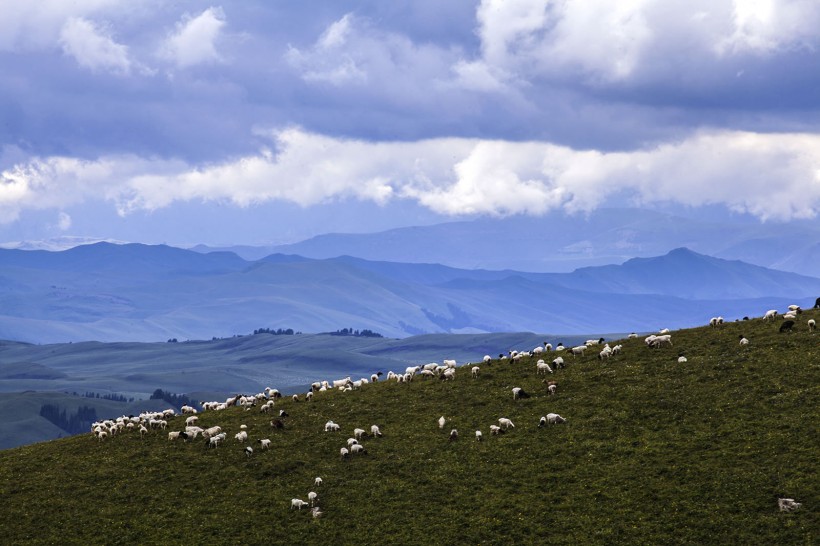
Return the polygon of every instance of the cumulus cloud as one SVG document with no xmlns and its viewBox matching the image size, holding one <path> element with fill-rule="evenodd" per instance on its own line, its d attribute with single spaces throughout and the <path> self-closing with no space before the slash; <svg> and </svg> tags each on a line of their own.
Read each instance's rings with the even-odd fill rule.
<svg viewBox="0 0 820 546">
<path fill-rule="evenodd" d="M 175 30 L 169 34 L 161 49 L 161 55 L 170 60 L 180 67 L 188 67 L 199 64 L 219 62 L 223 60 L 217 49 L 217 43 L 226 24 L 225 15 L 221 7 L 210 7 L 195 17 L 187 16 L 177 23 Z"/>
<path fill-rule="evenodd" d="M 83 18 L 108 9 L 118 4 L 122 0 L 79 0 L 68 2 L 61 0 L 42 0 L 35 2 L 29 2 L 14 0 L 0 0 L 0 51 L 33 50 L 50 47 L 58 41 L 65 22 L 74 17 Z"/>
<path fill-rule="evenodd" d="M 124 74 L 128 74 L 131 68 L 127 47 L 114 41 L 105 30 L 100 28 L 90 21 L 82 18 L 72 17 L 64 24 L 61 33 L 60 40 L 64 53 L 73 57 L 80 66 L 95 71 L 101 70 Z"/>
<path fill-rule="evenodd" d="M 218 201 L 244 207 L 276 199 L 307 206 L 351 199 L 387 204 L 395 200 L 410 199 L 442 215 L 540 215 L 552 210 L 589 211 L 625 194 L 637 204 L 676 203 L 692 206 L 719 204 L 766 219 L 812 218 L 820 211 L 820 136 L 807 134 L 759 134 L 744 132 L 702 132 L 682 141 L 630 152 L 607 153 L 574 149 L 543 142 L 517 142 L 453 138 L 384 143 L 335 138 L 292 128 L 270 132 L 277 153 L 270 150 L 217 165 L 197 167 L 177 162 L 158 162 L 135 157 L 108 157 L 93 162 L 51 157 L 4 171 L 0 180 L 0 219 L 11 222 L 25 208 L 62 208 L 83 200 L 102 198 L 112 202 L 122 216 L 137 210 L 153 210 L 186 201 Z"/>
</svg>

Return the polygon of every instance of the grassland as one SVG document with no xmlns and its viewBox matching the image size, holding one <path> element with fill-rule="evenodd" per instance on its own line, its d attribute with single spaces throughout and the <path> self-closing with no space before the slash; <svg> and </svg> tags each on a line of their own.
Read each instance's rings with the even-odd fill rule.
<svg viewBox="0 0 820 546">
<path fill-rule="evenodd" d="M 818 311 L 806 311 L 792 334 L 778 334 L 778 325 L 757 320 L 673 332 L 674 347 L 651 351 L 639 340 L 623 340 L 623 353 L 602 364 L 592 350 L 549 377 L 559 382 L 557 395 L 549 396 L 533 362 L 483 364 L 478 380 L 462 368 L 453 382 L 418 379 L 411 384 L 377 383 L 351 393 L 318 393 L 312 403 L 283 400 L 276 406 L 289 412 L 284 430 L 272 430 L 269 415 L 236 409 L 201 414 L 202 425 L 221 425 L 229 435 L 225 446 L 206 450 L 201 442 L 168 442 L 166 433 L 122 434 L 100 443 L 89 434 L 0 452 L 0 527 L 6 544 L 350 544 L 815 544 L 820 541 L 819 492 L 820 334 L 807 331 L 806 318 L 820 319 Z M 378 423 L 385 437 L 364 439 L 368 454 L 341 460 L 338 453 L 355 426 L 367 429 Z M 272 438 L 273 447 L 247 458 L 233 436 L 246 423 L 251 439 Z M 317 490 L 324 516 L 314 520 L 308 511 L 290 510 L 290 499 Z M 500 417 L 510 417 L 517 427 L 502 436 L 490 436 L 488 427 Z M 778 495 L 804 502 L 801 511 L 780 514 L 775 503 Z M 569 419 L 566 424 L 538 429 L 538 418 L 553 411 Z M 514 402 L 510 390 L 521 386 L 534 396 Z M 322 432 L 328 418 L 342 425 L 342 433 Z M 450 428 L 459 429 L 460 439 L 448 442 Z M 442 414 L 449 420 L 443 431 L 435 423 Z M 744 348 L 737 341 L 742 333 L 752 342 Z M 174 419 L 169 429 L 182 429 L 182 418 Z M 685 351 L 688 363 L 677 363 L 678 351 Z M 484 432 L 484 442 L 473 439 L 476 428 Z M 325 479 L 322 487 L 312 487 L 316 475 Z"/>
</svg>

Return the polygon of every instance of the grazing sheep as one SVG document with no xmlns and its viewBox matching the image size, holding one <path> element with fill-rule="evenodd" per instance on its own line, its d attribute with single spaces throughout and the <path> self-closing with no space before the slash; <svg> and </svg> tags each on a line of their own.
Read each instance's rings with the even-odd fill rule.
<svg viewBox="0 0 820 546">
<path fill-rule="evenodd" d="M 350 452 L 354 454 L 363 454 L 367 453 L 367 452 L 363 445 L 359 444 L 355 444 L 351 446 L 350 447 Z"/>
<path fill-rule="evenodd" d="M 679 356 L 677 360 L 678 363 L 685 363 L 688 361 L 686 357 L 684 356 Z"/>
<path fill-rule="evenodd" d="M 348 438 L 347 442 L 347 446 L 350 447 L 353 445 L 357 444 L 359 443 L 357 439 L 355 438 Z"/>
<path fill-rule="evenodd" d="M 248 439 L 248 435 L 246 431 L 243 430 L 235 435 L 235 439 L 241 443 L 246 441 Z"/>
<path fill-rule="evenodd" d="M 492 359 L 493 358 L 489 355 L 484 355 L 483 360 L 484 363 L 489 363 Z"/>
<path fill-rule="evenodd" d="M 787 331 L 789 332 L 793 332 L 793 327 L 795 323 L 793 320 L 788 320 L 784 322 L 780 326 L 779 330 L 779 334 Z"/>
<path fill-rule="evenodd" d="M 340 455 L 341 459 L 343 459 L 347 458 L 349 454 L 349 450 L 347 448 L 343 447 L 340 450 Z"/>
<path fill-rule="evenodd" d="M 308 493 L 308 497 L 311 508 L 312 507 L 316 504 L 318 497 L 317 493 L 312 491 Z"/>
<path fill-rule="evenodd" d="M 820 309 L 820 297 L 818 297 L 815 302 L 814 309 Z"/>
<path fill-rule="evenodd" d="M 305 394 L 305 399 L 307 402 L 311 402 L 313 398 L 313 393 L 314 392 L 310 391 Z"/>
<path fill-rule="evenodd" d="M 279 417 L 282 418 L 289 417 L 289 415 L 285 410 L 281 409 L 280 409 L 279 413 Z"/>
<path fill-rule="evenodd" d="M 778 498 L 778 506 L 780 511 L 793 511 L 799 509 L 802 505 L 802 503 L 797 502 L 793 499 L 789 498 Z"/>
<path fill-rule="evenodd" d="M 500 426 L 494 425 L 490 425 L 491 436 L 492 435 L 496 435 L 500 434 L 504 432 L 501 428 Z"/>
<path fill-rule="evenodd" d="M 191 416 L 186 418 L 186 426 L 191 426 L 195 425 L 198 420 L 198 416 Z"/>
<path fill-rule="evenodd" d="M 773 321 L 776 319 L 777 315 L 777 310 L 773 309 L 767 311 L 766 312 L 763 317 L 763 320 L 768 321 Z"/>
<path fill-rule="evenodd" d="M 557 369 L 563 368 L 565 367 L 564 358 L 559 356 L 552 361 L 553 366 Z"/>
<path fill-rule="evenodd" d="M 553 382 L 550 382 L 547 388 L 550 395 L 555 395 L 557 390 L 557 384 Z"/>
<path fill-rule="evenodd" d="M 541 428 L 545 426 L 546 426 L 547 422 L 546 416 L 542 416 L 539 420 L 539 422 L 538 427 Z"/>
<path fill-rule="evenodd" d="M 452 429 L 449 435 L 449 441 L 453 441 L 457 439 L 458 437 L 458 433 L 457 429 Z"/>
<path fill-rule="evenodd" d="M 253 451 L 252 447 L 248 446 L 246 446 L 244 450 L 245 453 L 248 458 L 249 458 L 253 455 Z"/>
<path fill-rule="evenodd" d="M 500 426 L 502 426 L 505 430 L 511 427 L 515 429 L 515 426 L 511 420 L 507 418 L 499 418 L 498 421 Z"/>
<path fill-rule="evenodd" d="M 475 366 L 471 368 L 471 373 L 473 378 L 477 378 L 479 375 L 480 371 L 480 367 L 479 366 Z"/>
<path fill-rule="evenodd" d="M 807 324 L 810 332 L 815 330 L 816 328 L 816 321 L 813 319 L 809 319 Z"/>
<path fill-rule="evenodd" d="M 742 346 L 747 345 L 749 344 L 749 340 L 743 335 L 739 335 L 739 344 Z"/>
<path fill-rule="evenodd" d="M 543 360 L 538 360 L 536 367 L 537 374 L 542 374 L 546 375 L 548 373 L 554 373 L 548 364 Z"/>
<path fill-rule="evenodd" d="M 271 440 L 269 439 L 259 439 L 256 441 L 260 444 L 262 449 L 269 449 L 271 444 Z"/>
<path fill-rule="evenodd" d="M 334 431 L 334 432 L 339 431 L 340 431 L 341 426 L 337 424 L 331 420 L 330 420 L 326 423 L 324 428 L 325 432 Z"/>
<path fill-rule="evenodd" d="M 371 434 L 375 437 L 381 437 L 383 436 L 378 425 L 372 425 L 371 428 Z"/>
<path fill-rule="evenodd" d="M 366 431 L 363 429 L 359 428 L 355 428 L 354 431 L 354 435 L 355 439 L 360 440 L 365 433 Z"/>
<path fill-rule="evenodd" d="M 309 504 L 301 499 L 295 498 L 291 500 L 291 509 L 297 508 L 300 511 L 302 507 L 306 507 L 310 505 Z"/>
<path fill-rule="evenodd" d="M 476 430 L 475 433 L 476 441 L 481 441 L 483 436 L 481 430 Z"/>
<path fill-rule="evenodd" d="M 180 436 L 180 432 L 176 431 L 173 431 L 168 433 L 168 440 L 171 441 L 178 439 Z"/>
<path fill-rule="evenodd" d="M 323 514 L 319 507 L 315 507 L 311 509 L 311 514 L 313 518 L 320 518 Z"/>
<path fill-rule="evenodd" d="M 513 395 L 513 400 L 528 398 L 531 396 L 523 390 L 523 389 L 519 387 L 516 387 L 512 389 Z"/>
<path fill-rule="evenodd" d="M 586 345 L 582 345 L 574 347 L 571 350 L 571 354 L 574 356 L 583 356 L 587 347 Z"/>
<path fill-rule="evenodd" d="M 323 483 L 323 479 L 320 477 L 316 477 L 314 481 L 314 485 L 318 487 L 322 485 Z"/>
<path fill-rule="evenodd" d="M 566 422 L 566 419 L 562 417 L 558 414 L 552 413 L 550 413 L 546 415 L 546 419 L 548 424 L 558 424 Z"/>
<path fill-rule="evenodd" d="M 140 436 L 143 437 L 148 433 L 148 429 L 143 425 L 140 425 L 139 432 L 140 432 Z"/>
<path fill-rule="evenodd" d="M 443 429 L 445 425 L 446 421 L 444 416 L 441 416 L 438 420 L 438 425 L 440 429 Z"/>
<path fill-rule="evenodd" d="M 271 427 L 277 429 L 283 429 L 284 427 L 284 422 L 279 419 L 273 419 L 270 423 Z"/>
</svg>

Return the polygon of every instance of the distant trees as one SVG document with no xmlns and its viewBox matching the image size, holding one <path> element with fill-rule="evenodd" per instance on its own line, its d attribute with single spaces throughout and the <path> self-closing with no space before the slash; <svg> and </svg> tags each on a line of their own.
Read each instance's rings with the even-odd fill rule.
<svg viewBox="0 0 820 546">
<path fill-rule="evenodd" d="M 62 409 L 58 406 L 53 404 L 45 404 L 41 406 L 40 415 L 61 429 L 71 434 L 76 434 L 89 431 L 91 424 L 97 421 L 97 417 L 96 408 L 84 406 L 79 407 L 76 413 L 67 413 L 66 409 Z"/>
<path fill-rule="evenodd" d="M 283 335 L 298 335 L 302 332 L 295 332 L 292 328 L 285 329 L 281 329 L 281 328 L 274 330 L 270 328 L 261 328 L 253 331 L 254 335 L 260 334 Z"/>
<path fill-rule="evenodd" d="M 82 396 L 88 398 L 93 398 L 102 399 L 120 402 L 133 402 L 135 399 L 132 397 L 128 398 L 123 395 L 118 394 L 114 393 L 103 394 L 87 391 L 81 395 L 76 392 L 71 393 L 75 396 Z"/>
<path fill-rule="evenodd" d="M 340 336 L 367 337 L 381 338 L 384 337 L 380 334 L 372 331 L 368 329 L 359 330 L 355 330 L 351 328 L 344 328 L 334 332 L 330 332 L 329 335 Z"/>
<path fill-rule="evenodd" d="M 184 394 L 176 394 L 164 391 L 161 389 L 156 389 L 148 399 L 157 399 L 164 400 L 178 409 L 185 405 L 195 406 L 199 403 L 195 400 L 190 398 Z"/>
</svg>

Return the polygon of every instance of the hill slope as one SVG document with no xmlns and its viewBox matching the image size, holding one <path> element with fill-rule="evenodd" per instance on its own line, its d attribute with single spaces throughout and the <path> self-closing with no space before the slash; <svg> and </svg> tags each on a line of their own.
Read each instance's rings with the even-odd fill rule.
<svg viewBox="0 0 820 546">
<path fill-rule="evenodd" d="M 820 356 L 817 333 L 807 331 L 805 318 L 820 318 L 817 310 L 803 313 L 794 333 L 778 334 L 778 325 L 757 320 L 673 332 L 674 348 L 647 349 L 640 339 L 624 340 L 622 354 L 600 363 L 591 350 L 548 377 L 558 382 L 557 394 L 548 395 L 532 361 L 482 363 L 479 378 L 460 368 L 453 381 L 415 379 L 412 383 L 380 382 L 353 392 L 317 392 L 313 402 L 277 401 L 288 414 L 284 429 L 271 429 L 269 415 L 237 408 L 200 414 L 201 425 L 221 425 L 228 435 L 224 446 L 207 450 L 201 441 L 169 442 L 165 431 L 152 431 L 144 438 L 130 431 L 101 442 L 87 435 L 0 452 L 0 492 L 5 500 L 0 522 L 9 543 L 234 543 L 341 543 L 368 539 L 403 544 L 479 543 L 628 544 L 814 544 L 820 528 L 816 425 L 820 420 Z M 355 426 L 368 429 L 378 423 L 385 437 L 363 439 L 367 454 L 342 460 L 338 453 Z M 290 510 L 290 501 L 316 489 L 324 516 L 314 520 L 307 511 Z M 252 441 L 270 437 L 273 446 L 247 457 L 233 435 L 245 424 Z M 777 496 L 793 497 L 804 504 L 798 513 L 778 513 Z M 501 436 L 490 436 L 488 427 L 502 417 L 511 418 L 516 427 Z M 538 428 L 538 418 L 552 411 L 569 419 L 565 424 Z M 513 401 L 510 388 L 523 387 L 532 397 Z M 322 432 L 328 418 L 342 425 L 341 433 Z M 175 431 L 184 424 L 179 416 L 168 424 Z M 752 341 L 746 348 L 737 343 L 741 333 Z M 482 429 L 485 441 L 476 442 L 472 431 Z M 457 441 L 447 441 L 453 427 L 461 433 Z M 442 414 L 448 422 L 442 431 L 435 423 Z M 677 363 L 679 350 L 687 353 L 687 363 Z M 325 481 L 315 488 L 316 475 Z"/>
</svg>

